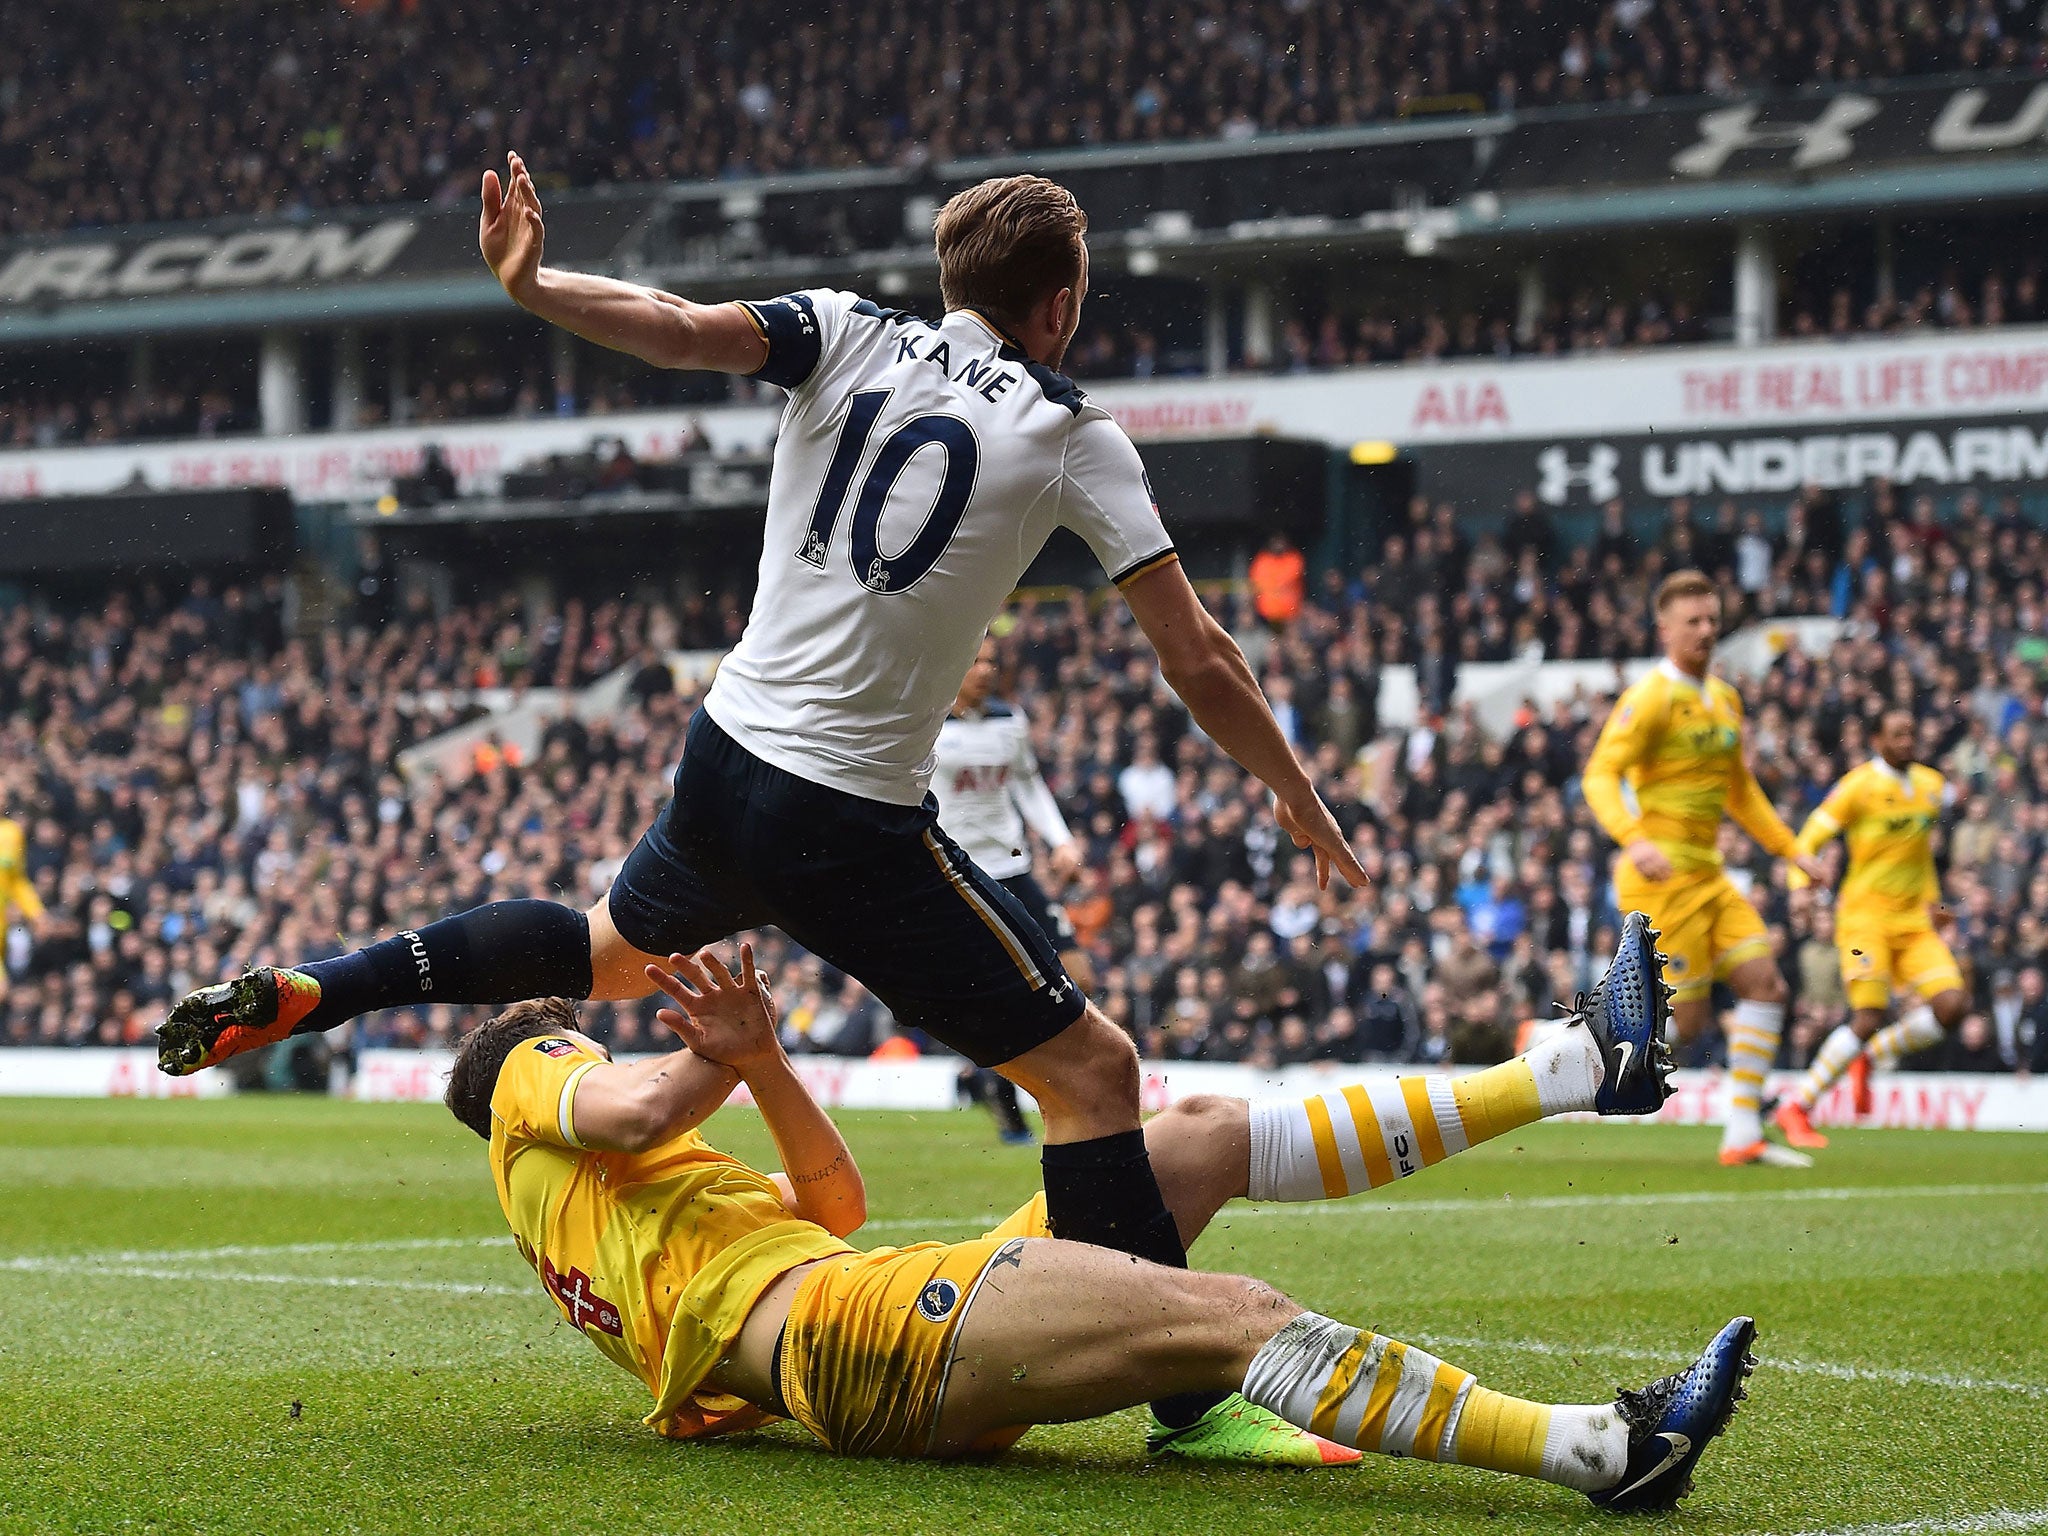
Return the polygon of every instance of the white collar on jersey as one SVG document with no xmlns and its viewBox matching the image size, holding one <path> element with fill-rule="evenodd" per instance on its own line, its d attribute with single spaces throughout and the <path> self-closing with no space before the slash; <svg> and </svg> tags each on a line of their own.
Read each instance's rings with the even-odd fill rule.
<svg viewBox="0 0 2048 1536">
<path fill-rule="evenodd" d="M 1024 356 L 1024 350 L 1019 343 L 999 326 L 975 309 L 964 307 L 960 309 L 947 311 L 940 324 L 955 315 L 960 315 L 972 321 L 983 329 L 1000 345 Z"/>
<path fill-rule="evenodd" d="M 1705 679 L 1695 677 L 1679 667 L 1667 656 L 1659 660 L 1657 670 L 1671 680 L 1689 687 L 1703 694 L 1705 690 Z"/>
<path fill-rule="evenodd" d="M 1906 769 L 1895 769 L 1880 755 L 1874 755 L 1870 762 L 1871 766 L 1881 774 L 1889 778 L 1910 795 L 1914 793 L 1915 789 L 1909 765 Z"/>
</svg>

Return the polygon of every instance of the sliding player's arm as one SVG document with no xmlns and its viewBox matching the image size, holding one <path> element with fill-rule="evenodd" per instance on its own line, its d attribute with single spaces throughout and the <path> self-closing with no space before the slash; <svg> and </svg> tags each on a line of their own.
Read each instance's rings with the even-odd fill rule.
<svg viewBox="0 0 2048 1536">
<path fill-rule="evenodd" d="M 577 1146 L 594 1150 L 643 1152 L 698 1126 L 723 1104 L 740 1081 L 740 1074 L 686 1048 L 647 1060 L 625 1064 L 600 1061 L 588 1067 L 572 1086 L 572 1101 L 565 1114 L 563 1128 Z"/>
<path fill-rule="evenodd" d="M 1596 820 L 1644 878 L 1653 881 L 1668 878 L 1672 871 L 1668 857 L 1648 838 L 1638 813 L 1630 806 L 1622 788 L 1625 772 L 1649 754 L 1664 725 L 1666 700 L 1641 686 L 1626 690 L 1616 702 L 1581 773 L 1581 792 Z"/>
<path fill-rule="evenodd" d="M 745 1081 L 776 1145 L 783 1172 L 772 1176 L 790 1212 L 842 1238 L 860 1227 L 866 1216 L 864 1183 L 851 1153 L 837 1129 L 794 1072 L 778 1039 L 772 1000 L 755 967 L 752 945 L 741 945 L 742 975 L 735 980 L 710 952 L 670 955 L 668 968 L 650 965 L 646 973 L 677 1006 L 659 1011 L 657 1018 L 687 1041 L 695 1054 L 725 1063 Z"/>
<path fill-rule="evenodd" d="M 510 154 L 506 184 L 494 170 L 483 173 L 479 239 L 482 255 L 510 297 L 528 311 L 593 343 L 631 354 L 657 367 L 752 374 L 768 361 L 769 340 L 756 316 L 739 303 L 700 305 L 659 291 L 611 279 L 542 267 L 544 227 L 537 191 L 521 157 Z"/>
</svg>

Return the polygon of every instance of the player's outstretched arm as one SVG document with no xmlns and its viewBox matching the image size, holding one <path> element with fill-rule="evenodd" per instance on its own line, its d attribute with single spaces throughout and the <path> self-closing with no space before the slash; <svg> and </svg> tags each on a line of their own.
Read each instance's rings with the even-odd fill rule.
<svg viewBox="0 0 2048 1536">
<path fill-rule="evenodd" d="M 844 1140 L 791 1067 L 777 1035 L 772 997 L 755 967 L 752 945 L 741 945 L 742 975 L 734 979 L 710 951 L 670 955 L 668 969 L 650 964 L 647 974 L 677 1006 L 659 1011 L 656 1018 L 684 1038 L 694 1054 L 723 1063 L 745 1080 L 776 1144 L 783 1171 L 774 1178 L 791 1213 L 844 1237 L 866 1221 L 864 1180 Z"/>
<path fill-rule="evenodd" d="M 1791 870 L 1788 875 L 1788 889 L 1799 890 L 1823 877 L 1809 866 L 1818 865 L 1818 852 L 1842 831 L 1842 825 L 1836 814 L 1836 797 L 1840 790 L 1839 784 L 1825 802 L 1811 812 L 1796 837 Z"/>
<path fill-rule="evenodd" d="M 738 1073 L 685 1049 L 645 1061 L 623 1064 L 606 1062 L 589 1069 L 577 1082 L 570 1116 L 576 1141 L 593 1150 L 642 1152 L 699 1125 L 724 1103 L 739 1081 Z"/>
<path fill-rule="evenodd" d="M 1814 852 L 1801 846 L 1760 785 L 1746 756 L 1738 763 L 1727 804 L 1728 813 L 1766 852 L 1789 861 L 1791 865 L 1810 880 L 1825 879 L 1826 869 Z"/>
<path fill-rule="evenodd" d="M 758 326 L 738 304 L 700 305 L 651 288 L 542 266 L 544 223 L 536 188 L 521 157 L 510 153 L 505 181 L 492 169 L 483 173 L 479 241 L 482 255 L 510 297 L 526 310 L 593 343 L 631 354 L 658 367 L 749 374 L 764 365 L 768 346 Z"/>
<path fill-rule="evenodd" d="M 1368 878 L 1277 723 L 1240 648 L 1226 630 L 1206 611 L 1178 561 L 1171 560 L 1133 579 L 1121 589 L 1135 617 L 1158 654 L 1161 671 L 1202 729 L 1241 765 L 1268 786 L 1278 798 L 1277 820 L 1298 847 L 1314 849 L 1319 884 L 1326 888 L 1332 868 L 1354 887 L 1364 887 Z"/>
</svg>

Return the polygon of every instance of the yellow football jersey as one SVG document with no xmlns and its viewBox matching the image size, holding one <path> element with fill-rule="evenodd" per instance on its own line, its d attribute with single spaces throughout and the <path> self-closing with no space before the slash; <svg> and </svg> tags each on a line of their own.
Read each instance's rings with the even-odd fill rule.
<svg viewBox="0 0 2048 1536">
<path fill-rule="evenodd" d="M 646 1422 L 664 1434 L 681 1437 L 741 1428 L 763 1417 L 741 1400 L 703 1387 L 704 1378 L 731 1347 L 755 1301 L 776 1279 L 801 1264 L 854 1251 L 821 1227 L 792 1217 L 769 1178 L 687 1132 L 639 1155 L 584 1149 L 574 1136 L 573 1105 L 577 1083 L 602 1060 L 568 1038 L 542 1037 L 519 1043 L 506 1058 L 493 1093 L 490 1157 L 499 1198 L 519 1248 L 565 1316 L 607 1357 L 645 1382 L 657 1401 Z"/>
<path fill-rule="evenodd" d="M 1667 854 L 1677 875 L 1719 868 L 1717 833 L 1725 813 L 1770 853 L 1783 856 L 1792 850 L 1793 836 L 1758 785 L 1743 756 L 1743 708 L 1737 689 L 1718 677 L 1696 680 L 1666 661 L 1621 694 L 1581 775 L 1586 802 L 1611 838 L 1623 846 L 1647 838 Z"/>
<path fill-rule="evenodd" d="M 1839 889 L 1839 905 L 1845 910 L 1864 903 L 1897 911 L 1919 908 L 1941 897 L 1930 837 L 1947 800 L 1947 783 L 1937 770 L 1915 763 L 1900 772 L 1881 759 L 1871 759 L 1846 773 L 1809 817 L 1796 839 L 1799 852 L 1812 854 L 1838 834 L 1845 836 L 1850 868 Z"/>
<path fill-rule="evenodd" d="M 33 922 L 44 915 L 45 908 L 27 873 L 25 854 L 25 836 L 19 822 L 0 816 L 0 926 L 4 926 L 10 907 L 18 910 Z"/>
</svg>

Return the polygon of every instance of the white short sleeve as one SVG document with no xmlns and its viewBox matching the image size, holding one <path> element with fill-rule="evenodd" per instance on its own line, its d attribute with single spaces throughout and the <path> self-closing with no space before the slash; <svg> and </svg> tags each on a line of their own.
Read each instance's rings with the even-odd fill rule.
<svg viewBox="0 0 2048 1536">
<path fill-rule="evenodd" d="M 1094 406 L 1084 406 L 1069 440 L 1061 490 L 1059 522 L 1084 538 L 1111 579 L 1120 586 L 1175 557 L 1174 544 L 1163 524 L 1138 452 L 1115 420 Z"/>
</svg>

